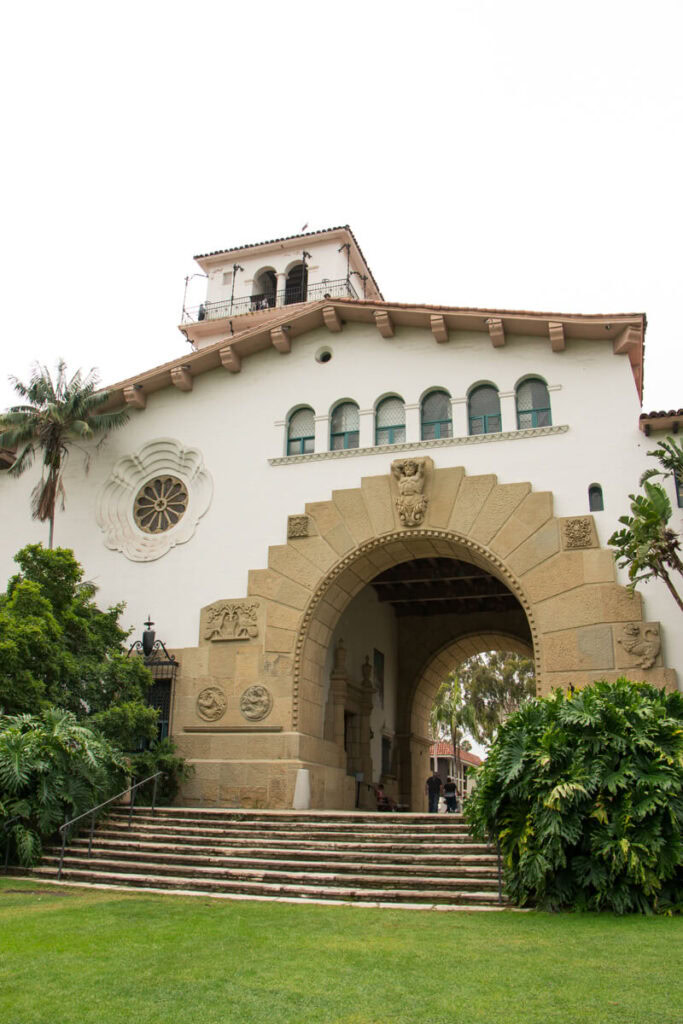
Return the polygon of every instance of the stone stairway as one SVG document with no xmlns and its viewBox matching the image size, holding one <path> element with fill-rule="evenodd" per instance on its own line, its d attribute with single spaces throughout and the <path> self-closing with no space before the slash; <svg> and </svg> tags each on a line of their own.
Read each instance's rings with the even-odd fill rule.
<svg viewBox="0 0 683 1024">
<path fill-rule="evenodd" d="M 424 906 L 499 907 L 497 858 L 494 849 L 473 841 L 461 816 L 343 812 L 256 811 L 228 809 L 184 809 L 159 807 L 154 815 L 146 808 L 136 808 L 129 829 L 127 808 L 117 808 L 97 826 L 89 859 L 87 833 L 73 839 L 66 851 L 61 881 L 73 884 L 136 887 L 248 898 Z M 32 874 L 49 882 L 57 879 L 60 848 L 49 848 Z"/>
</svg>

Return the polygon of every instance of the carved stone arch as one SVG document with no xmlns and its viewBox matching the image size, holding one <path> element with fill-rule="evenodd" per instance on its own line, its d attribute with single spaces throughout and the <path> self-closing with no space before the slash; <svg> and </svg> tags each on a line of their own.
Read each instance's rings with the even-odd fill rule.
<svg viewBox="0 0 683 1024">
<path fill-rule="evenodd" d="M 346 806 L 344 763 L 338 750 L 324 735 L 325 664 L 336 626 L 350 601 L 381 572 L 399 563 L 419 558 L 453 558 L 469 562 L 497 578 L 517 599 L 528 624 L 527 644 L 533 648 L 539 693 L 548 693 L 555 687 L 580 686 L 599 678 L 614 679 L 623 674 L 675 689 L 676 673 L 663 666 L 658 623 L 643 622 L 642 600 L 617 583 L 612 552 L 600 548 L 592 516 L 555 517 L 552 493 L 535 491 L 529 482 L 500 483 L 495 475 L 467 476 L 463 468 L 436 468 L 427 457 L 421 461 L 424 482 L 425 512 L 419 527 L 407 527 L 401 522 L 399 485 L 393 473 L 363 478 L 359 487 L 333 491 L 329 499 L 291 510 L 298 523 L 286 543 L 269 548 L 267 568 L 250 572 L 248 596 L 260 599 L 265 627 L 249 657 L 251 679 L 274 686 L 274 707 L 269 720 L 291 736 L 281 747 L 292 764 L 311 768 L 314 807 Z"/>
</svg>

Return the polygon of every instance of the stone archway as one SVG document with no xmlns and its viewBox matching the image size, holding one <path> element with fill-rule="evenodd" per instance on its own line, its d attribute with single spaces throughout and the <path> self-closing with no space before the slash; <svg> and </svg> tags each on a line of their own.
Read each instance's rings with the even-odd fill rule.
<svg viewBox="0 0 683 1024">
<path fill-rule="evenodd" d="M 600 548 L 592 516 L 554 517 L 552 493 L 533 491 L 530 482 L 500 484 L 494 475 L 468 477 L 462 468 L 436 469 L 427 457 L 412 462 L 420 464 L 420 485 L 407 506 L 396 472 L 362 479 L 360 487 L 333 492 L 329 501 L 311 503 L 288 519 L 287 543 L 268 548 L 268 568 L 250 571 L 247 602 L 253 606 L 254 628 L 249 636 L 233 637 L 238 643 L 222 647 L 203 631 L 202 647 L 181 652 L 188 713 L 202 685 L 217 679 L 226 690 L 226 726 L 212 732 L 230 733 L 230 714 L 241 737 L 230 744 L 230 787 L 221 783 L 225 771 L 218 752 L 229 748 L 215 739 L 197 741 L 198 756 L 216 774 L 216 801 L 235 797 L 244 803 L 254 795 L 266 806 L 291 806 L 296 769 L 303 766 L 311 770 L 313 807 L 344 807 L 344 759 L 324 734 L 324 666 L 336 623 L 354 596 L 384 570 L 401 562 L 428 557 L 462 559 L 496 577 L 516 598 L 526 620 L 524 642 L 533 648 L 539 695 L 572 683 L 580 686 L 598 678 L 614 679 L 624 673 L 674 689 L 676 674 L 663 666 L 659 646 L 659 623 L 644 623 L 641 598 L 617 584 L 612 552 Z M 246 727 L 238 712 L 240 693 L 247 681 L 267 689 L 271 702 L 267 723 Z M 424 669 L 422 687 L 428 686 L 429 671 L 425 667 L 434 650 L 425 652 L 414 678 Z M 645 628 L 650 642 L 646 658 L 636 637 L 645 638 Z M 244 777 L 259 781 L 252 786 L 241 781 Z M 193 757 L 189 741 L 183 751 Z M 199 732 L 196 724 L 184 730 Z"/>
</svg>

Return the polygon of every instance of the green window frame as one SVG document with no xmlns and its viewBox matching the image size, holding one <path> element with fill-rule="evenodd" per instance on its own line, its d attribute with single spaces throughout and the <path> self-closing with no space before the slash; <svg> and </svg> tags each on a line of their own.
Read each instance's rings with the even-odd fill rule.
<svg viewBox="0 0 683 1024">
<path fill-rule="evenodd" d="M 359 406 L 353 402 L 342 402 L 335 407 L 331 416 L 330 451 L 355 449 L 359 447 Z"/>
<path fill-rule="evenodd" d="M 491 385 L 482 385 L 475 388 L 470 394 L 468 404 L 469 435 L 476 435 L 502 432 L 502 423 L 499 394 L 496 388 Z"/>
<path fill-rule="evenodd" d="M 674 476 L 675 487 L 678 507 L 683 508 L 683 478 L 679 476 Z"/>
<path fill-rule="evenodd" d="M 292 455 L 313 453 L 315 446 L 315 427 L 314 412 L 311 407 L 301 407 L 290 415 L 287 433 L 287 454 Z"/>
<path fill-rule="evenodd" d="M 547 385 L 540 378 L 528 378 L 519 385 L 516 392 L 517 421 L 518 429 L 526 429 L 553 425 L 552 421 L 550 401 Z"/>
<path fill-rule="evenodd" d="M 589 504 L 589 511 L 593 512 L 604 511 L 604 498 L 601 485 L 595 483 L 590 485 L 588 490 Z"/>
<path fill-rule="evenodd" d="M 447 391 L 439 389 L 430 392 L 423 398 L 421 406 L 421 439 L 426 440 L 453 437 L 451 405 L 451 397 Z"/>
<path fill-rule="evenodd" d="M 375 417 L 375 445 L 404 443 L 406 439 L 405 408 L 403 400 L 397 396 L 391 396 L 384 399 L 377 405 Z"/>
</svg>

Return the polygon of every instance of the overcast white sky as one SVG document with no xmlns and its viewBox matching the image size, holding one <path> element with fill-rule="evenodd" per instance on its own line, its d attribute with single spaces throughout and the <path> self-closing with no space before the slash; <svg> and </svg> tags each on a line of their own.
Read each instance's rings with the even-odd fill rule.
<svg viewBox="0 0 683 1024">
<path fill-rule="evenodd" d="M 106 384 L 184 353 L 188 346 L 176 328 L 193 254 L 295 233 L 308 221 L 311 230 L 349 222 L 387 299 L 562 312 L 647 312 L 645 409 L 682 407 L 681 241 L 682 5 L 674 0 L 629 0 L 402 2 L 293 3 L 123 2 L 38 2 L 5 11 L 0 46 L 3 159 L 1 258 L 3 334 L 0 364 L 0 409 L 14 400 L 7 374 L 27 378 L 34 360 L 52 364 L 62 354 L 71 369 L 97 367 Z"/>
</svg>

